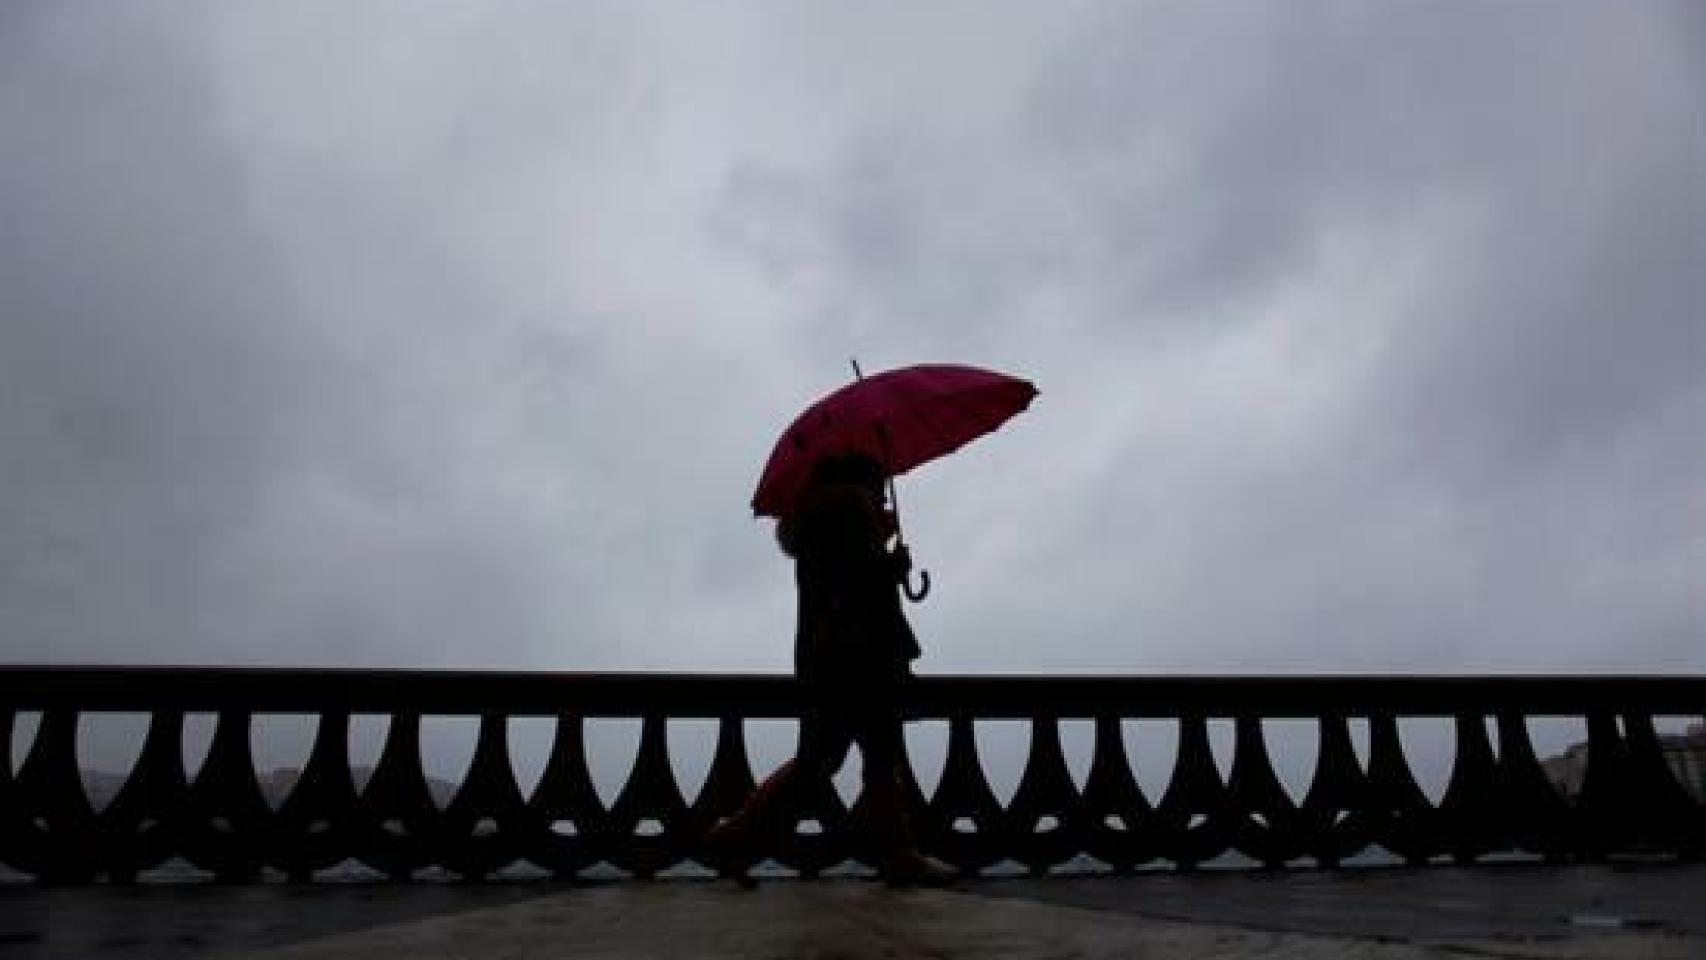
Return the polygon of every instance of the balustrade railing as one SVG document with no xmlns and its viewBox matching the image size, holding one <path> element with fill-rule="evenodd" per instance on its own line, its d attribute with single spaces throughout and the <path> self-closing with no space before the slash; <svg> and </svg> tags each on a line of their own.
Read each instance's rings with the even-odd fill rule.
<svg viewBox="0 0 1706 960">
<path fill-rule="evenodd" d="M 685 862 L 709 863 L 706 829 L 737 807 L 755 784 L 745 736 L 746 720 L 797 718 L 806 703 L 803 689 L 785 677 L 654 674 L 532 674 L 350 670 L 0 667 L 0 865 L 48 881 L 131 880 L 171 860 L 232 881 L 277 873 L 299 880 L 352 860 L 398 880 L 432 869 L 481 879 L 522 861 L 558 877 L 605 865 L 644 878 Z M 923 677 L 905 688 L 906 717 L 947 722 L 947 744 L 939 777 L 926 795 L 912 759 L 903 768 L 920 845 L 969 872 L 1010 860 L 1037 872 L 1087 857 L 1118 871 L 1159 864 L 1190 868 L 1234 851 L 1261 865 L 1337 865 L 1375 848 L 1414 864 L 1518 852 L 1553 858 L 1598 858 L 1622 852 L 1692 857 L 1706 847 L 1706 810 L 1668 768 L 1653 718 L 1706 711 L 1706 677 L 979 677 Z M 80 717 L 139 712 L 149 717 L 143 744 L 115 797 L 98 809 L 84 789 L 77 748 Z M 781 839 L 771 852 L 778 863 L 809 876 L 862 854 L 858 809 L 829 789 L 799 815 L 817 826 Z M 316 719 L 313 743 L 298 780 L 276 808 L 261 792 L 251 740 L 257 715 L 304 714 Z M 435 801 L 422 763 L 421 720 L 444 715 L 479 718 L 472 760 L 449 800 Z M 630 771 L 610 803 L 601 800 L 588 766 L 587 719 L 637 718 L 641 731 Z M 1530 720 L 1575 717 L 1584 728 L 1588 754 L 1579 794 L 1560 793 L 1535 755 Z M 1398 720 L 1443 717 L 1455 730 L 1449 777 L 1437 802 L 1419 784 Z M 980 756 L 975 724 L 990 719 L 1028 722 L 1023 769 L 1009 801 L 997 797 Z M 1264 720 L 1313 720 L 1316 741 L 1312 774 L 1300 797 L 1287 790 L 1276 773 Z M 1163 789 L 1144 791 L 1126 745 L 1125 721 L 1171 719 L 1178 733 Z M 671 765 L 669 722 L 709 719 L 718 729 L 704 785 L 687 797 Z M 512 764 L 508 721 L 521 717 L 555 718 L 553 742 L 537 785 L 524 791 Z M 358 787 L 348 751 L 352 716 L 388 717 L 385 739 L 369 779 Z M 207 755 L 192 776 L 184 760 L 185 717 L 217 717 Z M 1075 779 L 1062 746 L 1061 723 L 1074 721 L 1093 729 L 1087 773 Z M 1230 764 L 1222 771 L 1209 741 L 1210 721 L 1233 728 Z M 18 716 L 39 717 L 20 764 L 11 753 Z"/>
</svg>

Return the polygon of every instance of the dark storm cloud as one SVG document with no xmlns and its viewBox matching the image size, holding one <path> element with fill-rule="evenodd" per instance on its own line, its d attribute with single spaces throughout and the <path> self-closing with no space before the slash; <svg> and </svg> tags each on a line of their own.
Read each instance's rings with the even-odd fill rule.
<svg viewBox="0 0 1706 960">
<path fill-rule="evenodd" d="M 991 14 L 984 6 L 730 7 L 717 13 L 505 4 L 443 11 L 370 4 L 185 6 L 170 20 L 79 4 L 42 5 L 4 20 L 0 123 L 0 625 L 10 659 L 429 664 L 573 668 L 784 669 L 791 626 L 788 570 L 744 505 L 771 440 L 792 410 L 844 377 L 849 354 L 875 367 L 939 358 L 989 364 L 1033 376 L 1044 395 L 1003 433 L 902 483 L 910 531 L 939 588 L 917 615 L 932 669 L 1701 669 L 1704 370 L 1702 23 L 1686 4 L 1508 6 L 1456 17 L 1432 4 L 1313 4 L 1253 9 L 1097 4 Z"/>
<path fill-rule="evenodd" d="M 274 418 L 278 366 L 297 345 L 274 326 L 288 294 L 243 210 L 237 159 L 218 133 L 203 65 L 173 37 L 142 22 L 107 25 L 125 37 L 94 59 L 65 56 L 87 24 L 44 10 L 15 22 L 3 96 L 6 160 L 0 167 L 0 317 L 0 429 L 4 429 L 4 592 L 8 639 L 25 655 L 125 654 L 101 643 L 103 637 L 129 630 L 141 646 L 168 642 L 198 619 L 225 627 L 220 591 L 193 579 L 251 505 L 245 498 L 281 441 Z M 198 587 L 207 587 L 195 609 L 176 609 Z"/>
<path fill-rule="evenodd" d="M 1034 440 L 1028 451 L 1086 471 L 1024 536 L 1033 542 L 966 604 L 966 660 L 994 665 L 1018 654 L 972 649 L 977 642 L 1028 650 L 1029 637 L 1066 634 L 1045 650 L 1068 663 L 1316 667 L 1562 667 L 1698 662 L 1700 521 L 1701 446 L 1684 439 L 1706 423 L 1702 231 L 1706 229 L 1706 146 L 1690 80 L 1701 54 L 1672 9 L 1495 9 L 1457 20 L 1416 4 L 1228 11 L 1109 7 L 1050 45 L 1009 103 L 968 132 L 936 115 L 885 122 L 854 136 L 839 165 L 815 177 L 740 173 L 729 185 L 814 264 L 827 256 L 847 301 L 872 301 L 893 339 L 1027 345 L 1002 356 L 1055 375 L 1036 414 L 1076 440 L 1108 438 L 1115 450 L 1062 449 Z M 954 333 L 915 330 L 916 317 L 955 318 Z M 1003 336 L 1027 324 L 1062 337 Z M 1035 491 L 1051 485 L 1015 461 Z"/>
<path fill-rule="evenodd" d="M 110 12 L 67 6 L 29 23 L 32 57 L 8 63 L 3 312 L 7 509 L 6 631 L 20 655 L 73 659 L 461 662 L 491 633 L 526 642 L 537 605 L 524 594 L 577 589 L 577 571 L 544 563 L 531 523 L 507 511 L 511 500 L 536 493 L 508 460 L 485 451 L 535 427 L 527 418 L 579 403 L 596 338 L 529 326 L 522 299 L 488 295 L 466 277 L 422 197 L 405 210 L 393 194 L 339 195 L 338 176 L 296 166 L 285 217 L 263 193 L 264 156 L 237 133 L 256 94 L 222 89 L 215 26 L 198 18 L 113 20 Z M 307 221 L 320 227 L 306 256 L 289 231 Z"/>
</svg>

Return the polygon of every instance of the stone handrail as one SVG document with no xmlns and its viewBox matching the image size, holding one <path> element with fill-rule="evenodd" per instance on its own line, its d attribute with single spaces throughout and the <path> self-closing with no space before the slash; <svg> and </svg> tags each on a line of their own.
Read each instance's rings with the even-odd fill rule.
<svg viewBox="0 0 1706 960">
<path fill-rule="evenodd" d="M 0 865 L 50 882 L 128 881 L 175 857 L 226 881 L 257 878 L 269 869 L 298 880 L 351 859 L 398 880 L 432 867 L 475 880 L 522 861 L 564 878 L 603 863 L 642 878 L 687 861 L 709 863 L 704 834 L 753 788 L 744 720 L 800 717 L 808 695 L 791 677 L 738 675 L 522 673 L 322 669 L 0 666 Z M 1463 863 L 1503 852 L 1590 859 L 1623 852 L 1690 857 L 1706 849 L 1706 809 L 1671 775 L 1652 718 L 1706 711 L 1706 677 L 1432 677 L 942 676 L 907 683 L 901 701 L 906 717 L 947 721 L 947 749 L 940 780 L 927 797 L 909 763 L 902 768 L 922 846 L 968 872 L 1010 859 L 1038 872 L 1086 855 L 1121 871 L 1155 863 L 1189 868 L 1234 851 L 1262 865 L 1334 865 L 1376 846 L 1413 865 L 1448 858 Z M 139 755 L 112 801 L 97 810 L 83 788 L 76 749 L 79 717 L 112 712 L 146 713 L 149 725 Z M 775 844 L 775 861 L 809 876 L 862 854 L 858 812 L 828 788 L 799 816 L 818 825 Z M 299 779 L 276 810 L 262 794 L 250 745 L 255 716 L 302 713 L 317 718 L 315 739 Z M 448 803 L 435 803 L 422 766 L 420 720 L 440 716 L 479 717 L 473 760 Z M 642 730 L 631 770 L 612 803 L 601 801 L 587 766 L 586 718 L 638 718 Z M 1587 763 L 1579 795 L 1560 795 L 1535 755 L 1527 721 L 1544 717 L 1578 717 L 1586 728 Z M 1409 717 L 1447 718 L 1455 728 L 1455 753 L 1445 793 L 1434 803 L 1417 782 L 1397 725 Z M 1009 802 L 996 797 L 978 754 L 976 720 L 1027 720 L 1030 734 L 1025 766 Z M 1120 728 L 1134 717 L 1176 720 L 1179 737 L 1165 790 L 1151 797 L 1139 786 Z M 1302 798 L 1291 796 L 1274 772 L 1263 720 L 1311 719 L 1319 732 L 1315 768 Z M 703 787 L 685 797 L 672 770 L 667 731 L 671 719 L 714 719 L 719 731 Z M 551 754 L 534 789 L 518 787 L 510 756 L 509 719 L 555 717 Z M 369 781 L 358 789 L 347 749 L 352 715 L 388 716 L 387 735 Z M 1059 730 L 1061 720 L 1089 720 L 1095 731 L 1088 773 L 1080 785 L 1068 770 Z M 184 717 L 202 712 L 217 717 L 208 755 L 192 778 L 184 764 Z M 1229 720 L 1235 733 L 1231 765 L 1223 776 L 1210 748 L 1209 720 Z M 19 766 L 10 754 L 17 715 L 40 714 L 39 725 Z M 1366 761 L 1353 748 L 1351 722 L 1367 723 Z"/>
</svg>

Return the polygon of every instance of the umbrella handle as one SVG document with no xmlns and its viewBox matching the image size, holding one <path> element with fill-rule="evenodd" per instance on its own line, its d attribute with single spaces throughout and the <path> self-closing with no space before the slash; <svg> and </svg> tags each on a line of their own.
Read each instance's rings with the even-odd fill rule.
<svg viewBox="0 0 1706 960">
<path fill-rule="evenodd" d="M 932 583 L 928 570 L 917 569 L 919 584 L 915 589 L 911 579 L 911 571 L 902 576 L 900 583 L 904 594 L 910 602 L 917 603 L 922 602 L 928 595 Z M 893 474 L 890 473 L 887 478 L 889 497 L 896 521 L 896 537 L 903 541 L 899 525 L 898 497 L 896 492 Z M 885 449 L 885 461 L 893 460 L 887 453 L 889 440 L 886 425 L 879 421 L 877 427 Z M 864 375 L 856 358 L 850 358 L 850 363 L 857 379 L 862 380 Z"/>
<path fill-rule="evenodd" d="M 925 599 L 929 592 L 931 584 L 931 579 L 928 570 L 919 569 L 917 573 L 919 578 L 919 585 L 915 590 L 912 584 L 910 571 L 903 579 L 901 584 L 903 591 L 908 600 L 914 603 L 918 603 Z"/>
</svg>

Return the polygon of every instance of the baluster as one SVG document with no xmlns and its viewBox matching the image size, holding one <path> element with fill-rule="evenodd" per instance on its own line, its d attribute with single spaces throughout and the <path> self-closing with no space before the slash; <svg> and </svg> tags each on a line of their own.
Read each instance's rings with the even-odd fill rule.
<svg viewBox="0 0 1706 960">
<path fill-rule="evenodd" d="M 1573 816 L 1566 801 L 1552 785 L 1535 753 L 1525 715 L 1504 710 L 1498 714 L 1498 759 L 1494 777 L 1497 817 L 1503 834 L 1516 849 L 1541 854 L 1549 860 L 1561 859 L 1573 846 Z"/>
<path fill-rule="evenodd" d="M 706 831 L 726 817 L 737 812 L 757 788 L 746 749 L 743 718 L 733 715 L 719 717 L 718 734 L 711 764 L 704 783 L 691 808 L 694 840 L 693 858 L 702 864 L 715 865 L 715 859 L 705 842 Z"/>
<path fill-rule="evenodd" d="M 1154 840 L 1153 825 L 1154 810 L 1136 780 L 1124 743 L 1120 716 L 1100 715 L 1095 718 L 1095 736 L 1092 761 L 1082 796 L 1082 815 L 1088 829 L 1087 852 L 1122 872 L 1160 855 Z"/>
<path fill-rule="evenodd" d="M 749 761 L 744 738 L 744 721 L 740 716 L 726 715 L 719 719 L 718 735 L 711 764 L 704 783 L 692 807 L 697 827 L 705 829 L 739 809 L 757 786 Z"/>
<path fill-rule="evenodd" d="M 1434 819 L 1439 844 L 1461 864 L 1468 864 L 1486 853 L 1508 846 L 1509 842 L 1500 828 L 1495 777 L 1496 766 L 1484 719 L 1480 714 L 1460 713 L 1455 716 L 1455 756 L 1447 787 Z"/>
<path fill-rule="evenodd" d="M 1087 832 L 1081 798 L 1072 780 L 1061 745 L 1057 718 L 1051 714 L 1031 718 L 1029 752 L 1020 780 L 1004 817 L 1004 830 L 1011 857 L 1027 865 L 1033 873 L 1041 873 L 1085 849 Z M 1041 822 L 1046 817 L 1056 822 L 1045 828 Z"/>
<path fill-rule="evenodd" d="M 99 815 L 105 869 L 115 880 L 131 880 L 141 871 L 157 866 L 182 849 L 190 829 L 188 784 L 182 756 L 183 712 L 169 709 L 152 712 L 143 747 L 127 779 L 109 805 Z"/>
<path fill-rule="evenodd" d="M 1270 868 L 1282 867 L 1286 861 L 1302 856 L 1305 851 L 1305 837 L 1297 807 L 1279 780 L 1272 766 L 1260 717 L 1246 714 L 1237 716 L 1234 760 L 1224 789 L 1229 802 L 1228 817 L 1232 835 L 1231 841 L 1240 851 Z"/>
<path fill-rule="evenodd" d="M 1633 821 L 1632 841 L 1639 849 L 1674 851 L 1686 854 L 1702 849 L 1702 826 L 1698 821 L 1695 803 L 1678 781 L 1667 762 L 1650 714 L 1642 713 L 1624 713 L 1623 722 L 1626 736 L 1628 789 L 1632 797 L 1639 797 L 1639 814 Z"/>
<path fill-rule="evenodd" d="M 308 761 L 274 819 L 273 848 L 267 858 L 294 882 L 310 881 L 314 871 L 334 866 L 376 845 L 378 825 L 367 821 L 357 796 L 348 757 L 349 713 L 343 710 L 330 710 L 319 715 L 316 734 Z"/>
<path fill-rule="evenodd" d="M 359 860 L 395 881 L 408 881 L 420 869 L 443 860 L 439 839 L 441 816 L 424 773 L 420 744 L 420 714 L 409 709 L 389 716 L 386 737 L 379 759 L 360 797 L 366 821 L 377 825 L 359 855 Z"/>
<path fill-rule="evenodd" d="M 1300 828 L 1305 836 L 1304 847 L 1323 867 L 1334 868 L 1344 859 L 1360 852 L 1368 845 L 1369 822 L 1367 807 L 1370 799 L 1367 781 L 1356 756 L 1349 732 L 1348 720 L 1343 714 L 1331 713 L 1320 716 L 1317 762 L 1308 791 L 1300 807 Z"/>
<path fill-rule="evenodd" d="M 949 739 L 942 775 L 934 796 L 920 818 L 921 841 L 943 859 L 970 873 L 1002 859 L 1004 852 L 991 839 L 999 839 L 1005 812 L 989 784 L 978 754 L 973 719 L 966 714 L 954 714 L 949 721 Z"/>
<path fill-rule="evenodd" d="M 1587 713 L 1588 757 L 1578 804 L 1580 830 L 1579 851 L 1588 859 L 1597 859 L 1628 844 L 1636 828 L 1636 822 L 1641 815 L 1641 799 L 1629 790 L 1633 779 L 1626 747 L 1618 730 L 1615 715 L 1602 711 Z"/>
<path fill-rule="evenodd" d="M 517 785 L 509 750 L 507 716 L 494 711 L 481 714 L 475 752 L 462 783 L 445 809 L 439 837 L 441 862 L 467 880 L 478 880 L 510 864 L 525 852 L 522 836 L 547 829 L 533 817 Z"/>
<path fill-rule="evenodd" d="M 53 852 L 44 821 L 38 820 L 25 786 L 13 776 L 12 755 L 12 738 L 15 713 L 10 709 L 0 710 L 0 781 L 0 861 L 19 872 L 45 879 L 52 870 Z M 40 737 L 40 723 L 35 736 Z"/>
<path fill-rule="evenodd" d="M 245 710 L 221 711 L 208 753 L 190 789 L 192 827 L 185 843 L 184 856 L 199 868 L 212 872 L 225 882 L 252 879 L 266 857 L 275 816 L 259 788 L 253 762 L 250 737 L 251 714 Z"/>
<path fill-rule="evenodd" d="M 1417 782 L 1405 757 L 1395 718 L 1390 713 L 1380 712 L 1370 716 L 1370 757 L 1368 767 L 1368 829 L 1371 839 L 1392 853 L 1413 864 L 1425 863 L 1436 851 L 1437 843 L 1432 827 L 1433 808 Z"/>
<path fill-rule="evenodd" d="M 565 713 L 558 716 L 550 757 L 528 804 L 547 832 L 540 835 L 539 848 L 531 859 L 560 876 L 570 876 L 589 865 L 610 857 L 624 842 L 607 823 L 607 813 L 597 794 L 586 760 L 583 718 L 578 715 Z"/>
<path fill-rule="evenodd" d="M 54 708 L 43 713 L 36 736 L 17 778 L 21 812 L 38 831 L 41 858 L 33 872 L 40 879 L 55 883 L 82 883 L 93 879 L 100 865 L 97 816 L 83 789 L 76 753 L 77 711 Z"/>
<path fill-rule="evenodd" d="M 616 852 L 617 864 L 645 879 L 672 865 L 689 852 L 691 839 L 688 807 L 680 792 L 669 758 L 666 716 L 648 713 L 644 718 L 636 761 L 624 786 L 610 810 L 608 825 L 614 831 L 627 835 L 628 839 Z M 643 834 L 640 829 L 643 821 L 655 821 L 662 832 L 652 835 Z"/>
<path fill-rule="evenodd" d="M 1226 851 L 1231 846 L 1233 825 L 1229 798 L 1214 761 L 1207 732 L 1206 718 L 1200 715 L 1185 715 L 1179 718 L 1177 753 L 1167 789 L 1156 809 L 1155 823 L 1162 854 L 1186 871 Z"/>
</svg>

